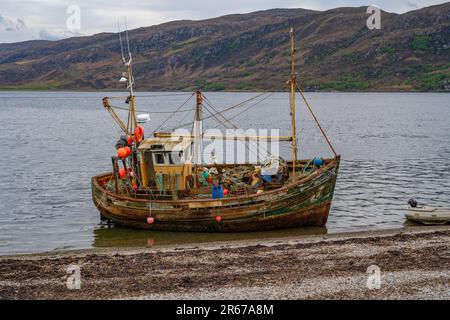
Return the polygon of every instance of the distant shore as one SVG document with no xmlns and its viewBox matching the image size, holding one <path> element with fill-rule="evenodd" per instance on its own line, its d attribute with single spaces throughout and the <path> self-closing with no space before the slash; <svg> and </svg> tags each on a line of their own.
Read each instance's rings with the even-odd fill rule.
<svg viewBox="0 0 450 320">
<path fill-rule="evenodd" d="M 16 88 L 0 87 L 0 92 L 14 91 L 17 92 L 45 92 L 60 93 L 64 92 L 73 93 L 80 93 L 87 92 L 85 93 L 102 92 L 106 93 L 109 92 L 120 92 L 129 93 L 122 88 L 112 89 L 48 89 Z M 304 93 L 450 93 L 450 90 L 431 90 L 427 91 L 419 90 L 399 90 L 394 88 L 391 90 L 322 90 L 311 90 L 305 89 Z M 263 92 L 288 93 L 288 90 L 281 91 L 277 90 L 265 90 L 261 89 L 247 90 L 232 90 L 234 89 L 226 90 L 200 90 L 204 92 L 225 93 L 261 93 Z M 186 90 L 153 90 L 149 89 L 147 90 L 138 90 L 134 93 L 138 95 L 140 92 L 168 93 L 178 92 L 181 93 L 191 93 L 198 89 Z"/>
<path fill-rule="evenodd" d="M 450 226 L 433 227 L 413 227 L 391 230 L 257 240 L 245 240 L 176 246 L 172 245 L 145 249 L 91 249 L 0 257 L 0 299 L 450 299 Z M 67 289 L 67 268 L 70 264 L 80 267 L 81 287 L 78 291 Z M 367 287 L 369 265 L 379 267 L 381 276 L 380 289 Z"/>
</svg>

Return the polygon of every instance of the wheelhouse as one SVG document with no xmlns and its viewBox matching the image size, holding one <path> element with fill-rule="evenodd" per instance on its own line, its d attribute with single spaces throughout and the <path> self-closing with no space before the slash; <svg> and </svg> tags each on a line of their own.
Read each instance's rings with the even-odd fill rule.
<svg viewBox="0 0 450 320">
<path fill-rule="evenodd" d="M 142 183 L 144 187 L 155 186 L 162 191 L 186 190 L 187 186 L 186 183 L 187 178 L 192 175 L 191 152 L 192 140 L 180 137 L 155 137 L 144 140 L 139 146 L 138 151 Z"/>
</svg>

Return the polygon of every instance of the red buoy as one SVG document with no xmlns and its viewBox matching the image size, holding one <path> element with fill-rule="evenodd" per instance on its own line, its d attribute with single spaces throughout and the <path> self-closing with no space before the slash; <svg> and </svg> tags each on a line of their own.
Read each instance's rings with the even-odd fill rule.
<svg viewBox="0 0 450 320">
<path fill-rule="evenodd" d="M 124 179 L 126 175 L 126 171 L 125 168 L 121 168 L 119 171 L 119 174 L 120 178 Z"/>
<path fill-rule="evenodd" d="M 139 143 L 141 142 L 144 136 L 144 127 L 137 125 L 134 131 L 135 139 L 136 142 Z"/>
<path fill-rule="evenodd" d="M 127 157 L 128 155 L 128 153 L 126 149 L 122 147 L 123 148 L 119 148 L 117 151 L 117 154 L 119 158 L 123 159 Z"/>
<path fill-rule="evenodd" d="M 133 187 L 134 190 L 138 190 L 138 185 L 136 184 L 134 184 Z"/>
<path fill-rule="evenodd" d="M 131 148 L 127 146 L 123 148 L 125 148 L 127 152 L 127 158 L 131 153 Z"/>
<path fill-rule="evenodd" d="M 223 189 L 223 193 L 225 197 L 226 196 L 229 194 L 229 190 L 227 189 Z"/>
<path fill-rule="evenodd" d="M 132 136 L 128 136 L 127 139 L 128 146 L 131 146 L 133 141 L 133 140 Z"/>
<path fill-rule="evenodd" d="M 152 217 L 148 217 L 147 219 L 147 223 L 149 224 L 153 224 L 155 221 L 156 220 Z"/>
<path fill-rule="evenodd" d="M 219 215 L 218 214 L 215 218 L 215 219 L 217 222 L 221 222 L 222 221 L 222 217 Z"/>
</svg>

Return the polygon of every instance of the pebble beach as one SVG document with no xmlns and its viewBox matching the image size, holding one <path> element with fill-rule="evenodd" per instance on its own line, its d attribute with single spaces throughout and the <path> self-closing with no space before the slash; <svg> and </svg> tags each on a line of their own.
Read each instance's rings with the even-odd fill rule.
<svg viewBox="0 0 450 320">
<path fill-rule="evenodd" d="M 450 300 L 450 226 L 435 227 L 420 227 L 370 232 L 361 232 L 273 239 L 207 243 L 142 249 L 93 249 L 0 257 L 0 299 L 213 299 L 443 299 Z M 79 289 L 68 286 L 70 274 L 67 267 L 76 265 L 79 269 L 80 283 Z M 372 268 L 379 270 L 379 279 L 373 282 Z"/>
</svg>

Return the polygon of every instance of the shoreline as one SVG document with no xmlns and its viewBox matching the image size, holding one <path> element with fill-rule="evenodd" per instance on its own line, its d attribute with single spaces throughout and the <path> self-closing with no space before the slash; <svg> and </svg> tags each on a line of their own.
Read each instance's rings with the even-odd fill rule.
<svg viewBox="0 0 450 320">
<path fill-rule="evenodd" d="M 282 238 L 191 244 L 181 246 L 171 245 L 149 248 L 108 248 L 77 250 L 0 257 L 0 299 L 7 299 L 446 299 L 450 299 L 450 225 L 430 227 L 410 227 L 399 229 Z M 80 267 L 82 285 L 80 290 L 69 290 L 66 285 L 67 279 L 67 267 L 74 264 Z M 369 290 L 367 286 L 367 268 L 372 265 L 378 265 L 381 271 L 381 289 Z"/>
<path fill-rule="evenodd" d="M 222 248 L 240 248 L 260 245 L 270 247 L 281 243 L 288 244 L 315 243 L 325 241 L 330 241 L 354 239 L 361 239 L 377 237 L 385 237 L 402 234 L 416 234 L 450 230 L 450 225 L 436 225 L 432 226 L 422 225 L 405 227 L 375 230 L 368 230 L 348 231 L 320 234 L 310 234 L 291 236 L 284 236 L 264 238 L 236 239 L 238 240 L 222 240 L 207 242 L 190 242 L 187 244 L 163 244 L 150 247 L 106 247 L 52 250 L 39 252 L 21 253 L 17 253 L 0 255 L 0 262 L 5 259 L 39 259 L 44 258 L 59 257 L 63 258 L 68 256 L 105 255 L 125 254 L 127 255 L 160 252 L 178 252 L 182 250 L 214 250 Z"/>
<path fill-rule="evenodd" d="M 41 92 L 64 93 L 113 93 L 122 92 L 127 93 L 127 91 L 123 91 L 123 88 L 118 88 L 114 91 L 113 89 L 63 89 L 54 90 L 50 89 L 8 88 L 0 88 L 0 92 Z M 433 90 L 429 91 L 421 90 L 377 90 L 372 90 L 305 90 L 304 93 L 450 93 L 450 90 Z M 231 90 L 205 90 L 201 92 L 214 93 L 261 93 L 265 92 L 270 93 L 288 93 L 288 90 L 282 91 L 277 90 L 273 91 L 260 89 L 250 90 Z M 191 93 L 196 90 L 177 90 L 139 90 L 135 91 L 136 94 L 143 93 L 173 93 L 177 92 L 182 93 Z"/>
</svg>

